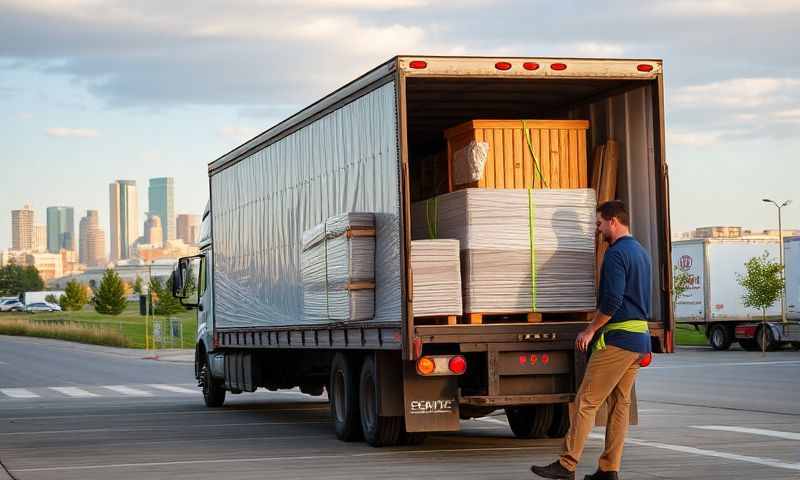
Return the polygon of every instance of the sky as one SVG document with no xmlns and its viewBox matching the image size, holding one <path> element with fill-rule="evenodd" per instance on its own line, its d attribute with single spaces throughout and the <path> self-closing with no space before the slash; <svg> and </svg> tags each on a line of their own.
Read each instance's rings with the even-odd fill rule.
<svg viewBox="0 0 800 480">
<path fill-rule="evenodd" d="M 46 206 L 74 206 L 76 225 L 87 209 L 97 209 L 108 237 L 108 184 L 119 178 L 137 180 L 143 223 L 147 205 L 147 181 L 153 177 L 174 176 L 177 213 L 201 213 L 208 196 L 207 163 L 396 54 L 663 58 L 666 93 L 667 160 L 670 174 L 672 229 L 678 232 L 705 225 L 740 225 L 757 229 L 776 227 L 776 210 L 760 201 L 765 197 L 798 202 L 784 209 L 784 226 L 800 228 L 800 196 L 796 187 L 800 174 L 800 50 L 797 46 L 800 5 L 799 0 L 667 0 L 602 2 L 513 0 L 293 0 L 162 1 L 158 0 L 0 0 L 0 250 L 11 247 L 11 210 L 30 202 L 36 212 L 36 223 L 45 223 Z"/>
</svg>

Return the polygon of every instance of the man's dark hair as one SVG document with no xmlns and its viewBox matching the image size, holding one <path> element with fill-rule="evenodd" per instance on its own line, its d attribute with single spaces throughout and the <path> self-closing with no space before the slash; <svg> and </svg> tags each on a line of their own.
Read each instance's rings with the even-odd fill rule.
<svg viewBox="0 0 800 480">
<path fill-rule="evenodd" d="M 607 221 L 615 217 L 619 222 L 625 226 L 629 226 L 629 216 L 624 203 L 619 200 L 611 200 L 601 204 L 596 208 L 596 212 L 600 214 L 603 219 Z"/>
</svg>

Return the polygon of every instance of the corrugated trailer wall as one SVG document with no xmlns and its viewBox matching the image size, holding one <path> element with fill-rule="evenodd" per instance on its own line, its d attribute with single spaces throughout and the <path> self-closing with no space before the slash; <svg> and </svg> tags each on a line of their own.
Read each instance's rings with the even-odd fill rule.
<svg viewBox="0 0 800 480">
<path fill-rule="evenodd" d="M 401 296 L 399 163 L 395 84 L 390 82 L 340 108 L 217 173 L 211 177 L 213 227 L 214 233 L 215 327 L 242 327 L 308 325 L 322 321 L 303 317 L 303 287 L 300 274 L 302 232 L 332 216 L 348 212 L 376 212 L 376 310 L 373 322 L 398 321 L 402 318 Z"/>
</svg>

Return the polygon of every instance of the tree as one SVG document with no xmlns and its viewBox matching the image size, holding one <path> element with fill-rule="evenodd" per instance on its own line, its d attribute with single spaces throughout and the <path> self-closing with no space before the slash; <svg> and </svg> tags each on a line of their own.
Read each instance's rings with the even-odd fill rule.
<svg viewBox="0 0 800 480">
<path fill-rule="evenodd" d="M 677 301 L 684 296 L 685 293 L 689 286 L 690 276 L 688 272 L 680 269 L 676 266 L 673 266 L 673 271 L 672 280 L 673 284 L 672 293 L 672 309 L 674 314 L 676 310 Z"/>
<path fill-rule="evenodd" d="M 168 315 L 180 312 L 184 309 L 179 300 L 172 296 L 171 292 L 172 288 L 172 279 L 167 280 L 166 284 L 163 284 L 157 277 L 153 277 L 150 282 L 150 291 L 153 296 L 154 306 L 154 313 L 157 315 Z"/>
<path fill-rule="evenodd" d="M 34 266 L 21 267 L 12 262 L 4 267 L 0 268 L 0 295 L 5 296 L 17 296 L 27 291 L 40 291 L 44 289 L 44 283 L 39 274 L 38 270 Z"/>
<path fill-rule="evenodd" d="M 766 310 L 774 305 L 781 296 L 784 286 L 784 281 L 781 276 L 782 266 L 777 262 L 770 259 L 769 253 L 765 251 L 762 256 L 752 258 L 745 263 L 746 275 L 737 274 L 737 282 L 747 291 L 742 297 L 745 306 L 762 310 L 762 321 L 766 321 Z"/>
<path fill-rule="evenodd" d="M 143 283 L 141 278 L 137 275 L 133 285 L 133 293 L 140 295 L 144 294 L 143 293 Z"/>
<path fill-rule="evenodd" d="M 95 309 L 99 314 L 118 315 L 124 311 L 127 302 L 123 284 L 118 274 L 113 269 L 107 269 L 95 294 Z"/>
<path fill-rule="evenodd" d="M 89 302 L 89 295 L 86 287 L 73 279 L 68 282 L 65 288 L 65 294 L 60 297 L 60 304 L 63 310 L 79 311 Z"/>
</svg>

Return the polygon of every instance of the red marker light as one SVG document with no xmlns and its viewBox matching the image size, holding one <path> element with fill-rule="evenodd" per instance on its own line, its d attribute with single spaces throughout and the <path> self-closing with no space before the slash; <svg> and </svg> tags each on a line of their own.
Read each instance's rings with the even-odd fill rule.
<svg viewBox="0 0 800 480">
<path fill-rule="evenodd" d="M 552 70 L 561 71 L 565 70 L 567 69 L 567 65 L 563 63 L 553 63 L 555 64 L 551 64 L 550 67 Z"/>
<path fill-rule="evenodd" d="M 540 66 L 538 63 L 532 62 L 526 62 L 524 63 L 523 64 L 523 68 L 530 71 L 537 70 L 538 70 Z"/>
<path fill-rule="evenodd" d="M 499 70 L 505 71 L 511 69 L 512 65 L 511 63 L 507 62 L 498 62 L 495 64 L 495 68 Z"/>
<path fill-rule="evenodd" d="M 451 358 L 448 364 L 450 371 L 458 375 L 465 373 L 467 366 L 466 359 L 462 356 L 456 356 Z"/>
<path fill-rule="evenodd" d="M 425 69 L 427 66 L 427 62 L 420 60 L 414 60 L 409 63 L 410 68 L 415 69 Z"/>
<path fill-rule="evenodd" d="M 653 66 L 648 64 L 641 64 L 637 66 L 637 70 L 641 72 L 650 72 L 653 70 Z"/>
<path fill-rule="evenodd" d="M 537 355 L 533 354 L 530 358 L 530 362 L 533 366 L 534 365 L 536 364 L 538 360 Z"/>
<path fill-rule="evenodd" d="M 520 365 L 524 365 L 526 363 L 527 359 L 528 358 L 524 355 L 520 355 L 519 358 L 519 363 Z"/>
<path fill-rule="evenodd" d="M 548 364 L 550 360 L 550 358 L 548 354 L 542 354 L 541 356 L 541 360 L 544 365 Z"/>
</svg>

